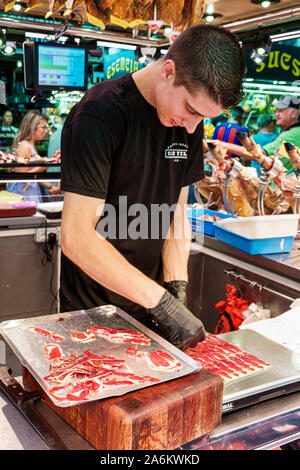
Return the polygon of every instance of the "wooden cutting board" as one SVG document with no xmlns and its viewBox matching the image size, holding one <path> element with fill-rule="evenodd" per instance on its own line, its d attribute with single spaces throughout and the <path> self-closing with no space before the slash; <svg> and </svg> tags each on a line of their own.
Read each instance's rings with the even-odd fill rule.
<svg viewBox="0 0 300 470">
<path fill-rule="evenodd" d="M 223 382 L 221 378 L 203 369 L 199 372 L 167 382 L 131 392 L 121 396 L 100 400 L 65 408 L 55 406 L 27 369 L 23 367 L 23 383 L 33 391 L 38 390 L 46 402 L 60 416 L 74 428 L 98 450 L 160 450 L 174 449 L 186 443 L 211 431 L 221 422 L 223 389 Z"/>
</svg>

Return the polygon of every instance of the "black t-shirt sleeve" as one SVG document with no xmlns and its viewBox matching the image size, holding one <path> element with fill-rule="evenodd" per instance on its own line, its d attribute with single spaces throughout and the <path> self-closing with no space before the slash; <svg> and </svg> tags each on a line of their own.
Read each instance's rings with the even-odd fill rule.
<svg viewBox="0 0 300 470">
<path fill-rule="evenodd" d="M 189 144 L 190 150 L 190 154 L 187 162 L 185 174 L 183 182 L 183 187 L 187 186 L 193 183 L 198 181 L 203 178 L 203 127 L 202 122 L 197 128 L 193 134 L 189 136 L 191 143 Z"/>
<path fill-rule="evenodd" d="M 61 147 L 61 190 L 103 199 L 106 197 L 114 150 L 119 144 L 117 137 L 118 133 L 116 131 L 112 136 L 111 126 L 107 123 L 87 113 L 79 113 L 69 121 L 66 121 L 62 134 Z"/>
</svg>

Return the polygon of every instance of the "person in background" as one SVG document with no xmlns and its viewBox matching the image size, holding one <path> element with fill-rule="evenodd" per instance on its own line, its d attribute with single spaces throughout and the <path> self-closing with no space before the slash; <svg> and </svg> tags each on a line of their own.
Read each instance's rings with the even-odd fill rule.
<svg viewBox="0 0 300 470">
<path fill-rule="evenodd" d="M 290 95 L 283 95 L 275 105 L 276 109 L 275 118 L 276 116 L 276 125 L 281 127 L 282 131 L 273 141 L 267 144 L 262 147 L 263 153 L 268 156 L 273 156 L 281 146 L 282 142 L 288 142 L 293 144 L 297 147 L 300 147 L 300 133 L 299 110 L 299 100 L 297 97 Z M 216 140 L 214 143 L 235 153 L 246 160 L 249 160 L 249 156 L 244 152 L 244 148 L 237 145 Z M 279 157 L 285 167 L 287 175 L 291 175 L 295 173 L 295 169 L 289 159 L 289 158 L 279 155 Z"/>
<path fill-rule="evenodd" d="M 66 113 L 62 113 L 60 117 L 61 117 L 61 121 L 56 125 L 56 130 L 51 135 L 49 139 L 48 151 L 47 154 L 48 158 L 50 158 L 55 154 L 57 150 L 60 150 L 61 146 L 61 136 L 64 123 L 67 116 L 67 114 Z M 50 167 L 48 171 L 52 171 Z"/>
<path fill-rule="evenodd" d="M 211 119 L 211 121 L 212 125 L 216 127 L 216 126 L 221 125 L 226 122 L 227 122 L 228 119 L 227 118 L 222 112 L 220 115 Z"/>
<path fill-rule="evenodd" d="M 5 110 L 3 114 L 2 119 L 0 126 L 0 137 L 1 145 L 4 146 L 10 146 L 18 131 L 18 128 L 17 128 L 12 125 L 13 119 L 13 115 L 12 111 L 8 110 Z"/>
<path fill-rule="evenodd" d="M 269 156 L 274 155 L 275 151 L 280 148 L 283 141 L 291 143 L 300 148 L 300 133 L 299 110 L 299 100 L 297 97 L 290 95 L 283 95 L 275 105 L 276 109 L 275 118 L 276 116 L 276 125 L 281 127 L 282 131 L 273 141 L 263 146 L 264 153 Z M 287 170 L 287 175 L 296 172 L 288 157 L 281 157 L 280 159 Z"/>
<path fill-rule="evenodd" d="M 277 136 L 277 134 L 273 132 L 273 128 L 274 120 L 272 116 L 264 114 L 264 115 L 259 116 L 257 120 L 257 125 L 258 131 L 257 133 L 253 135 L 253 139 L 255 142 L 263 147 L 265 145 L 273 141 Z"/>
<path fill-rule="evenodd" d="M 237 132 L 245 132 L 249 135 L 248 130 L 241 125 L 242 122 L 243 110 L 240 106 L 236 106 L 229 111 L 229 116 L 228 121 L 217 125 L 214 131 L 212 139 L 230 143 L 237 145 L 242 145 L 236 135 Z M 227 157 L 238 158 L 238 156 L 230 151 L 227 152 Z"/>
<path fill-rule="evenodd" d="M 48 158 L 51 158 L 61 147 L 61 136 L 64 123 L 67 116 L 67 113 L 62 113 L 60 116 L 60 120 L 56 125 L 56 130 L 51 135 L 49 139 L 48 150 L 47 154 Z M 60 194 L 60 182 L 57 182 L 59 183 L 53 185 L 57 188 L 56 194 L 53 190 L 51 195 Z M 47 171 L 48 172 L 55 172 L 60 171 L 56 168 L 50 166 Z"/>
<path fill-rule="evenodd" d="M 273 132 L 273 127 L 274 121 L 271 115 L 264 114 L 264 115 L 259 116 L 257 120 L 257 124 L 258 132 L 253 135 L 253 140 L 262 147 L 267 144 L 273 141 L 277 136 L 277 134 Z M 254 161 L 250 161 L 250 166 L 256 168 L 259 175 L 261 174 L 261 167 L 258 162 Z"/>
<path fill-rule="evenodd" d="M 10 152 L 17 157 L 21 157 L 29 160 L 38 155 L 35 146 L 36 141 L 44 139 L 47 131 L 47 117 L 46 117 L 38 111 L 32 110 L 25 115 L 21 123 L 20 129 L 15 138 Z M 56 187 L 51 184 L 46 182 L 42 183 L 18 182 L 13 182 L 8 184 L 7 190 L 14 193 L 21 194 L 25 200 L 31 200 L 37 202 L 42 202 L 42 194 L 40 184 L 44 186 L 51 193 L 52 190 L 56 190 Z M 14 172 L 21 172 L 32 173 L 43 172 L 48 168 L 36 166 L 37 167 L 18 167 L 14 168 Z"/>
</svg>

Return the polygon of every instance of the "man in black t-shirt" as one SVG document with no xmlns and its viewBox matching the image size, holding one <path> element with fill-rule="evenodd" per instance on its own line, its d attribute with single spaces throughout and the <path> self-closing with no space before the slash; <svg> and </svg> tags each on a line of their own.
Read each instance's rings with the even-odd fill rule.
<svg viewBox="0 0 300 470">
<path fill-rule="evenodd" d="M 117 305 L 182 349 L 194 345 L 205 337 L 203 325 L 186 307 L 187 266 L 190 241 L 190 229 L 185 213 L 189 185 L 203 177 L 202 136 L 202 118 L 217 116 L 226 108 L 237 104 L 241 99 L 241 87 L 244 71 L 243 56 L 237 39 L 227 30 L 211 26 L 198 25 L 187 30 L 176 39 L 165 57 L 138 71 L 115 80 L 98 84 L 91 88 L 69 114 L 62 132 L 62 176 L 61 189 L 65 191 L 62 224 L 62 251 L 60 299 L 62 311 L 85 309 L 104 304 Z"/>
</svg>

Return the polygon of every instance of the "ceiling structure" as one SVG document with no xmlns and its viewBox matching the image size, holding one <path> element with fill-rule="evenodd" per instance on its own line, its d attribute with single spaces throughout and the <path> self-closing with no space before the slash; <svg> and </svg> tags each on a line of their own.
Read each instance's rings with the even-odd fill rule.
<svg viewBox="0 0 300 470">
<path fill-rule="evenodd" d="M 164 25 L 156 36 L 150 37 L 149 30 L 146 25 L 139 25 L 134 29 L 125 29 L 115 25 L 108 24 L 104 31 L 88 23 L 85 5 L 81 3 L 70 16 L 63 16 L 64 8 L 45 19 L 45 15 L 49 9 L 49 0 L 40 0 L 40 5 L 25 13 L 23 8 L 19 13 L 12 9 L 4 14 L 4 0 L 0 0 L 0 27 L 8 29 L 8 33 L 18 35 L 25 31 L 38 31 L 47 34 L 57 34 L 66 26 L 65 34 L 92 40 L 116 41 L 131 44 L 159 46 L 169 46 L 169 40 L 164 37 L 163 28 L 170 25 Z M 235 32 L 244 34 L 259 29 L 267 30 L 271 28 L 279 30 L 290 28 L 299 27 L 300 21 L 300 6 L 299 1 L 282 0 L 266 8 L 249 0 L 206 0 L 205 11 L 220 15 L 211 24 L 224 26 Z M 203 4 L 204 0 L 187 0 L 198 5 Z M 26 1 L 22 1 L 25 8 Z M 207 20 L 203 19 L 199 21 L 205 22 Z M 177 0 L 168 0 L 172 2 Z"/>
</svg>

